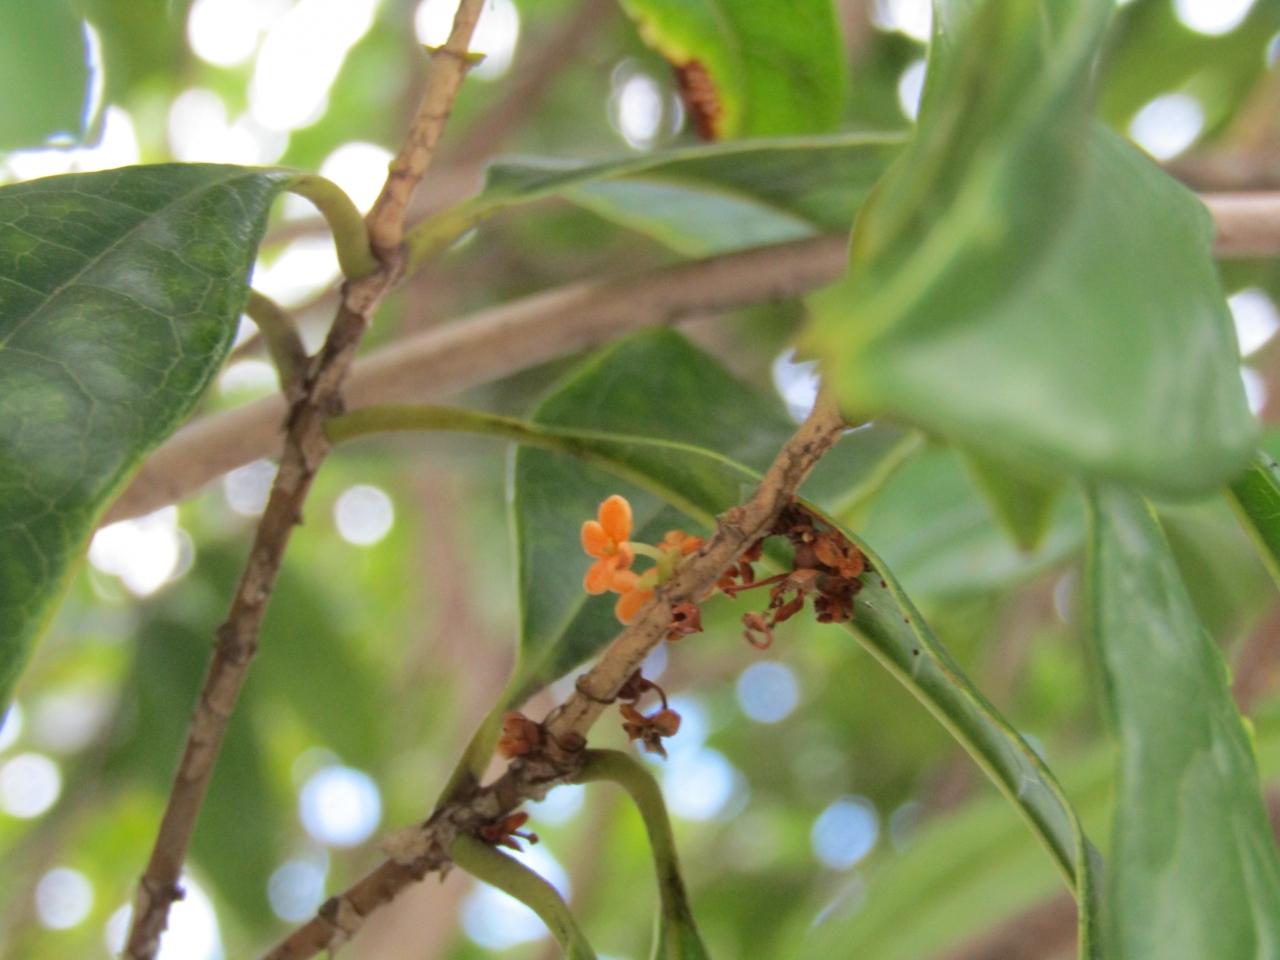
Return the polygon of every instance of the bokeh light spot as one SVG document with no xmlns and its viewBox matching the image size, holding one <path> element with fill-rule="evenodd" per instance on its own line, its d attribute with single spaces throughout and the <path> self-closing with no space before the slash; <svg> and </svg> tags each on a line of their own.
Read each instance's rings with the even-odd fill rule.
<svg viewBox="0 0 1280 960">
<path fill-rule="evenodd" d="M 319 171 L 320 175 L 334 182 L 347 193 L 358 209 L 367 210 L 373 205 L 387 176 L 388 167 L 393 157 L 391 151 L 379 145 L 361 141 L 353 141 L 341 145 L 329 154 L 322 163 Z"/>
<path fill-rule="evenodd" d="M 879 819 L 874 806 L 865 798 L 857 796 L 842 797 L 833 802 L 816 818 L 811 833 L 812 849 L 820 862 L 833 869 L 848 869 L 864 858 L 875 847 L 879 832 Z"/>
<path fill-rule="evenodd" d="M 188 42 L 193 52 L 204 61 L 217 66 L 232 67 L 246 62 L 256 50 L 262 27 L 260 16 L 262 5 L 251 0 L 194 0 L 188 13 L 187 28 Z"/>
<path fill-rule="evenodd" d="M 223 479 L 223 490 L 225 499 L 230 509 L 239 515 L 252 517 L 261 514 L 265 508 L 276 472 L 276 465 L 269 460 L 258 460 L 229 472 Z"/>
<path fill-rule="evenodd" d="M 268 898 L 273 912 L 284 922 L 299 923 L 309 918 L 318 908 L 324 899 L 326 871 L 322 865 L 311 860 L 300 859 L 286 862 L 274 871 L 268 881 Z"/>
<path fill-rule="evenodd" d="M 663 792 L 671 812 L 682 819 L 697 821 L 713 820 L 725 809 L 733 794 L 738 777 L 735 769 L 725 756 L 715 749 L 704 748 L 694 751 L 673 754 L 662 769 Z"/>
<path fill-rule="evenodd" d="M 249 89 L 250 114 L 264 129 L 285 132 L 308 126 L 320 118 L 327 107 L 328 93 L 349 51 L 364 35 L 371 25 L 378 0 L 301 0 L 270 27 L 260 47 Z"/>
<path fill-rule="evenodd" d="M 394 507 L 390 497 L 381 489 L 368 485 L 356 485 L 343 492 L 336 501 L 334 507 L 334 518 L 339 533 L 342 538 L 355 545 L 368 546 L 375 544 L 384 538 L 392 528 L 395 518 Z"/>
<path fill-rule="evenodd" d="M 18 703 L 14 702 L 10 706 L 0 722 L 0 751 L 4 751 L 13 745 L 21 735 L 24 724 L 23 711 Z"/>
<path fill-rule="evenodd" d="M 1187 28 L 1202 34 L 1216 36 L 1228 33 L 1236 29 L 1249 14 L 1256 0 L 1174 0 L 1174 6 L 1177 17 Z"/>
<path fill-rule="evenodd" d="M 61 791 L 62 779 L 59 768 L 53 760 L 41 754 L 30 752 L 16 755 L 0 767 L 0 810 L 16 818 L 29 819 L 41 815 L 55 803 Z"/>
<path fill-rule="evenodd" d="M 926 75 L 926 60 L 918 59 L 905 68 L 899 78 L 897 86 L 897 96 L 900 109 L 908 119 L 915 121 L 918 116 Z"/>
<path fill-rule="evenodd" d="M 872 9 L 872 21 L 875 26 L 887 32 L 900 32 L 920 42 L 926 42 L 930 37 L 932 22 L 932 11 L 931 0 L 876 0 Z"/>
<path fill-rule="evenodd" d="M 101 528 L 94 536 L 89 549 L 89 561 L 97 570 L 118 576 L 130 592 L 138 596 L 149 596 L 171 579 L 178 568 L 181 550 L 176 507 L 169 506 L 142 517 L 118 522 Z"/>
<path fill-rule="evenodd" d="M 216 912 L 208 895 L 199 884 L 186 874 L 178 881 L 185 895 L 171 907 L 166 930 L 156 960 L 223 960 L 224 954 Z M 109 952 L 114 956 L 119 954 L 123 949 L 132 915 L 132 906 L 127 904 L 112 913 L 105 926 L 104 939 Z"/>
<path fill-rule="evenodd" d="M 775 388 L 784 401 L 792 417 L 798 422 L 803 421 L 811 411 L 815 403 L 820 383 L 816 361 L 796 362 L 794 349 L 788 348 L 774 360 L 771 370 Z"/>
<path fill-rule="evenodd" d="M 1137 143 L 1157 160 L 1168 160 L 1183 152 L 1195 142 L 1204 127 L 1204 112 L 1198 100 L 1186 93 L 1170 93 L 1151 100 L 1136 113 L 1129 125 L 1129 133 Z"/>
<path fill-rule="evenodd" d="M 1265 407 L 1268 399 L 1268 390 L 1265 378 L 1257 371 L 1247 366 L 1242 366 L 1240 371 L 1247 402 L 1250 410 L 1254 415 L 1259 415 Z"/>
<path fill-rule="evenodd" d="M 330 766 L 317 771 L 304 784 L 299 794 L 299 812 L 303 825 L 310 835 L 320 842 L 339 847 L 354 846 L 364 841 L 374 832 L 381 818 L 381 800 L 379 791 L 373 780 L 361 771 L 346 766 Z"/>
<path fill-rule="evenodd" d="M 788 665 L 774 661 L 752 663 L 741 673 L 736 684 L 737 700 L 742 711 L 751 719 L 761 723 L 770 724 L 777 723 L 792 713 L 798 704 L 800 691 L 794 672 Z"/>
<path fill-rule="evenodd" d="M 470 47 L 472 52 L 483 54 L 484 58 L 468 75 L 482 80 L 494 80 L 505 74 L 511 65 L 519 38 L 520 20 L 519 12 L 512 0 L 488 0 L 484 6 L 471 40 Z M 424 0 L 419 4 L 414 19 L 415 31 L 421 43 L 430 46 L 442 46 L 449 36 L 454 16 L 459 5 L 458 0 Z"/>
<path fill-rule="evenodd" d="M 68 929 L 81 923 L 89 914 L 92 908 L 94 894 L 92 885 L 84 874 L 71 868 L 61 867 L 48 871 L 38 882 L 35 891 L 35 904 L 37 916 L 41 924 L 47 928 L 57 930 Z"/>
<path fill-rule="evenodd" d="M 577 784 L 559 785 L 551 790 L 543 800 L 528 804 L 526 808 L 535 824 L 561 825 L 572 821 L 582 809 L 585 796 L 585 787 Z"/>
<path fill-rule="evenodd" d="M 1239 291 L 1228 298 L 1228 305 L 1231 311 L 1242 356 L 1247 356 L 1258 350 L 1272 338 L 1280 327 L 1280 312 L 1271 298 L 1262 288 L 1250 287 Z"/>
</svg>

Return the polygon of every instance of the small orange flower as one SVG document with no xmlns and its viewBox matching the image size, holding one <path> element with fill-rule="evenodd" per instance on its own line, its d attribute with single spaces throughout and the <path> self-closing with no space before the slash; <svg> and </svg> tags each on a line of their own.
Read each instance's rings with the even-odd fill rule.
<svg viewBox="0 0 1280 960">
<path fill-rule="evenodd" d="M 681 530 L 669 530 L 658 546 L 664 552 L 678 552 L 680 556 L 687 556 L 699 549 L 703 542 L 701 537 L 691 535 Z"/>
<path fill-rule="evenodd" d="M 631 623 L 646 604 L 653 599 L 655 592 L 652 588 L 643 588 L 637 579 L 636 585 L 630 589 L 623 591 L 615 607 L 615 613 L 619 621 L 625 624 Z"/>
<path fill-rule="evenodd" d="M 630 568 L 634 556 L 627 543 L 632 527 L 632 513 L 630 505 L 624 497 L 614 494 L 603 501 L 598 510 L 598 519 L 585 521 L 581 530 L 581 541 L 586 554 L 597 559 L 584 576 L 584 588 L 588 594 L 600 594 L 612 589 L 617 574 Z"/>
</svg>

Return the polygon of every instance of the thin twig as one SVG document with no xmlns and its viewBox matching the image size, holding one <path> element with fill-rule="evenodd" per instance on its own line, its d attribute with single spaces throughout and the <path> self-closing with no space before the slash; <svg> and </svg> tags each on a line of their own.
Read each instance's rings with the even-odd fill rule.
<svg viewBox="0 0 1280 960">
<path fill-rule="evenodd" d="M 400 258 L 394 249 L 381 248 L 382 266 L 371 274 L 346 282 L 333 324 L 318 356 L 311 362 L 297 400 L 290 406 L 282 461 L 226 620 L 217 630 L 214 651 L 193 714 L 185 746 L 146 871 L 140 881 L 124 955 L 129 960 L 152 960 L 158 951 L 171 904 L 183 895 L 178 883 L 196 821 L 228 723 L 258 644 L 261 624 L 293 527 L 300 522 L 303 505 L 315 474 L 330 449 L 323 423 L 342 408 L 341 389 L 359 344 L 381 299 L 400 276 Z M 483 0 L 462 0 L 446 47 L 438 53 L 428 74 L 426 95 L 408 139 L 417 145 L 412 173 L 392 172 L 398 193 L 408 197 L 428 166 L 431 152 L 467 66 L 467 48 Z M 392 206 L 370 219 L 387 234 L 398 233 L 404 208 Z"/>
<path fill-rule="evenodd" d="M 468 171 L 476 173 L 504 146 L 513 133 L 529 121 L 556 79 L 566 67 L 575 63 L 578 53 L 617 9 L 609 0 L 581 0 L 576 10 L 555 26 L 535 44 L 522 45 L 502 94 L 442 155 L 441 161 L 451 171 Z"/>
<path fill-rule="evenodd" d="M 309 359 L 293 318 L 281 306 L 256 290 L 250 290 L 245 312 L 256 325 L 276 368 L 282 394 L 291 401 L 296 400 L 300 394 Z"/>
<path fill-rule="evenodd" d="M 727 567 L 754 541 L 768 532 L 808 472 L 840 436 L 845 427 L 833 403 L 826 397 L 780 451 L 749 500 L 720 516 L 715 534 L 679 567 L 674 577 L 614 640 L 595 665 L 578 679 L 574 694 L 548 714 L 543 725 L 553 749 L 514 760 L 499 779 L 444 806 L 421 825 L 395 835 L 385 843 L 392 857 L 338 896 L 329 899 L 313 919 L 299 928 L 266 954 L 263 960 L 302 960 L 341 946 L 360 929 L 366 918 L 430 872 L 447 867 L 449 843 L 460 833 L 472 833 L 528 800 L 542 797 L 553 786 L 571 779 L 577 771 L 589 729 L 653 648 L 663 641 L 670 626 L 672 604 L 704 598 Z"/>
<path fill-rule="evenodd" d="M 433 51 L 422 101 L 408 135 L 390 166 L 387 179 L 367 218 L 371 246 L 383 261 L 399 256 L 408 207 L 431 162 L 442 131 L 467 70 L 473 62 L 473 56 L 469 51 L 469 42 L 483 6 L 482 0 L 462 0 L 455 15 L 450 35 L 444 46 Z"/>
</svg>

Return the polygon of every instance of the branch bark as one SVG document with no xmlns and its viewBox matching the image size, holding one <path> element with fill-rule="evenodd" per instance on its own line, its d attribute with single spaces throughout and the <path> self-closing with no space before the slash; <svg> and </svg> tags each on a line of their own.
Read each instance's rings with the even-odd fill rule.
<svg viewBox="0 0 1280 960">
<path fill-rule="evenodd" d="M 217 630 L 214 650 L 194 711 L 183 752 L 148 864 L 139 884 L 124 955 L 129 960 L 152 960 L 157 953 L 172 903 L 184 895 L 178 883 L 198 814 L 203 802 L 228 723 L 258 645 L 261 622 L 294 526 L 299 523 L 312 480 L 330 449 L 323 427 L 327 419 L 342 410 L 341 388 L 376 307 L 401 274 L 403 258 L 397 244 L 379 249 L 381 264 L 373 273 L 346 282 L 333 324 L 319 354 L 310 363 L 288 412 L 284 450 L 279 470 L 225 622 Z M 370 236 L 397 237 L 403 232 L 403 209 L 430 162 L 431 153 L 468 64 L 467 50 L 483 0 L 462 0 L 447 45 L 437 53 L 428 73 L 423 104 L 407 139 L 412 159 L 389 173 L 387 190 L 397 201 L 374 209 L 368 221 Z"/>
<path fill-rule="evenodd" d="M 756 248 L 622 277 L 573 284 L 497 306 L 420 333 L 379 350 L 356 366 L 344 392 L 351 408 L 380 403 L 430 402 L 570 353 L 602 344 L 634 330 L 767 301 L 801 296 L 836 279 L 846 264 L 846 237 L 826 236 Z M 138 516 L 192 495 L 210 481 L 241 465 L 280 453 L 284 400 L 273 397 L 188 425 L 173 436 L 146 463 L 104 517 L 104 524 Z M 1216 253 L 1220 258 L 1280 255 L 1280 195 L 1276 194 L 1211 194 L 1204 198 L 1220 229 Z"/>
<path fill-rule="evenodd" d="M 754 303 L 797 296 L 832 280 L 845 263 L 845 239 L 826 237 L 755 249 L 619 278 L 573 284 L 476 313 L 394 343 L 371 354 L 355 366 L 343 392 L 351 409 L 381 403 L 427 402 L 611 340 L 627 332 Z M 191 495 L 217 476 L 257 459 L 279 455 L 284 404 L 280 397 L 275 396 L 188 425 L 161 447 L 148 461 L 105 516 L 106 523 L 144 514 Z"/>
<path fill-rule="evenodd" d="M 341 946 L 357 933 L 368 916 L 425 875 L 449 867 L 448 848 L 458 834 L 471 834 L 526 801 L 543 797 L 552 786 L 571 780 L 578 772 L 590 729 L 652 649 L 664 641 L 671 622 L 671 605 L 704 598 L 725 569 L 755 540 L 768 533 L 806 475 L 846 428 L 833 403 L 823 396 L 808 419 L 780 451 L 749 500 L 720 516 L 715 534 L 683 562 L 672 579 L 607 648 L 595 665 L 578 679 L 574 693 L 543 720 L 549 749 L 513 760 L 505 772 L 491 784 L 462 792 L 420 825 L 394 835 L 384 844 L 391 857 L 339 896 L 329 899 L 313 918 L 264 955 L 264 960 L 302 960 Z"/>
</svg>

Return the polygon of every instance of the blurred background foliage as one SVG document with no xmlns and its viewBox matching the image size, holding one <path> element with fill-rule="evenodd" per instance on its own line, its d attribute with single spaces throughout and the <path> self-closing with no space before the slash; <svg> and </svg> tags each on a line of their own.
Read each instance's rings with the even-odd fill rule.
<svg viewBox="0 0 1280 960">
<path fill-rule="evenodd" d="M 508 451 L 495 442 L 435 437 L 366 442 L 339 452 L 321 473 L 293 547 L 197 833 L 187 899 L 175 909 L 165 960 L 209 960 L 252 953 L 374 864 L 379 832 L 420 819 L 503 684 L 514 655 L 517 616 L 505 502 Z M 740 604 L 709 604 L 705 634 L 658 652 L 649 667 L 685 719 L 667 762 L 655 764 L 668 795 L 695 907 L 711 951 L 719 957 L 789 957 L 825 939 L 855 957 L 964 959 L 1072 956 L 1073 914 L 1047 856 L 941 727 L 841 632 L 794 620 L 762 654 L 740 640 Z M 123 934 L 126 903 L 146 855 L 209 649 L 272 474 L 268 463 L 240 468 L 188 503 L 101 531 L 0 732 L 0 955 L 33 959 L 106 956 Z M 46 45 L 0 55 L 5 96 L 0 177 L 6 180 L 172 159 L 284 165 L 321 171 L 368 205 L 415 102 L 425 63 L 422 45 L 442 42 L 454 5 L 441 0 L 82 0 L 87 60 L 50 19 Z M 848 519 L 884 556 L 969 675 L 1046 756 L 1098 837 L 1106 834 L 1110 770 L 1080 611 L 1081 505 L 1063 496 L 1041 546 L 1024 554 L 995 521 L 964 462 L 948 448 L 920 446 Z M 696 142 L 667 65 L 606 0 L 492 0 L 474 45 L 488 56 L 461 93 L 423 209 L 458 200 L 477 187 L 485 161 L 506 154 L 594 160 Z M 1208 189 L 1280 184 L 1280 7 L 1268 0 L 1134 0 L 1118 3 L 1101 68 L 1100 114 L 1195 186 Z M 672 260 L 663 244 L 567 202 L 549 202 L 495 217 L 396 294 L 370 336 L 379 345 L 478 308 L 569 281 Z M 1235 693 L 1253 720 L 1273 811 L 1280 807 L 1280 610 L 1274 589 L 1227 507 L 1217 501 L 1167 504 L 1161 515 L 1200 614 L 1235 665 Z M 597 947 L 615 960 L 645 955 L 654 895 L 640 821 L 610 788 L 561 787 L 530 811 L 542 841 L 526 857 L 566 892 Z M 556 955 L 532 915 L 456 873 L 402 897 L 343 954 L 368 960 Z M 929 4 L 923 0 L 839 0 L 851 85 L 842 129 L 908 130 L 922 83 Z M 290 197 L 276 213 L 254 284 L 296 312 L 312 345 L 332 313 L 337 271 L 330 242 L 310 208 Z M 745 379 L 803 408 L 811 375 L 785 353 L 800 310 L 787 303 L 696 321 L 685 329 Z M 1280 268 L 1261 261 L 1223 264 L 1252 407 L 1267 424 L 1280 422 Z M 249 327 L 205 409 L 224 409 L 275 390 L 274 375 Z M 567 359 L 470 392 L 466 404 L 522 415 L 574 361 Z M 42 18 L 60 3 L 11 3 L 0 17 Z M 538 696 L 532 714 L 549 706 L 564 684 Z M 601 725 L 601 745 L 621 743 L 620 731 Z"/>
</svg>

